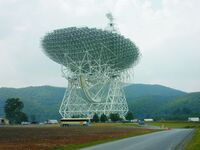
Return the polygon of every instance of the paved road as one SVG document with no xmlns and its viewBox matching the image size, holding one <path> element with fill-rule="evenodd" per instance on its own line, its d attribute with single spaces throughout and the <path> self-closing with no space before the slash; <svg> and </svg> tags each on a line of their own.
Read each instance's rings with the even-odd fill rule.
<svg viewBox="0 0 200 150">
<path fill-rule="evenodd" d="M 174 130 L 170 130 L 153 133 L 139 136 L 135 137 L 128 138 L 116 141 L 98 145 L 83 149 L 81 150 L 173 150 L 187 138 L 192 133 L 193 129 L 172 129 Z"/>
</svg>

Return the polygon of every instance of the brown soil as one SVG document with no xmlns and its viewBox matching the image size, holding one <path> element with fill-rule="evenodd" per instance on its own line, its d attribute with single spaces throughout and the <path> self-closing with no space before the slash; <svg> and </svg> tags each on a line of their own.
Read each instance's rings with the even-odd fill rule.
<svg viewBox="0 0 200 150">
<path fill-rule="evenodd" d="M 58 146 L 66 145 L 71 144 L 79 144 L 88 143 L 94 141 L 110 139 L 115 138 L 128 136 L 133 135 L 137 135 L 150 132 L 150 130 L 146 129 L 141 129 L 135 128 L 128 126 L 101 126 L 95 127 L 97 126 L 83 127 L 70 127 L 66 128 L 56 127 L 30 127 L 26 126 L 28 127 L 1 127 L 0 130 L 0 150 L 43 150 L 52 149 Z"/>
</svg>

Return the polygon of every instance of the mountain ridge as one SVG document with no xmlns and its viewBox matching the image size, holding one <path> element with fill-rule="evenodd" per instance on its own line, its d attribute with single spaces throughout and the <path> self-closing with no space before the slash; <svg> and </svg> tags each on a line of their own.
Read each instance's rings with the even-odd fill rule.
<svg viewBox="0 0 200 150">
<path fill-rule="evenodd" d="M 177 109 L 178 105 L 182 106 L 181 109 L 186 108 L 188 109 L 193 108 L 192 104 L 188 104 L 188 108 L 182 104 L 182 102 L 177 103 L 181 97 L 186 97 L 186 101 L 191 98 L 188 94 L 192 94 L 186 92 L 168 87 L 162 85 L 154 84 L 129 84 L 124 87 L 124 89 L 129 108 L 134 114 L 135 117 L 139 118 L 152 117 L 156 118 L 161 118 L 160 113 L 164 116 L 173 114 L 174 113 L 167 108 L 173 108 L 174 112 Z M 20 88 L 10 88 L 4 87 L 0 88 L 0 116 L 3 116 L 3 106 L 6 99 L 13 97 L 19 97 L 24 103 L 24 112 L 28 114 L 28 116 L 35 115 L 38 120 L 42 121 L 47 119 L 56 118 L 56 119 L 60 118 L 58 111 L 61 102 L 65 92 L 66 88 L 62 87 L 56 87 L 48 85 L 42 86 L 32 86 Z M 200 98 L 198 95 L 200 92 L 194 92 L 198 94 L 193 97 L 194 101 L 196 105 L 200 107 L 198 101 Z"/>
</svg>

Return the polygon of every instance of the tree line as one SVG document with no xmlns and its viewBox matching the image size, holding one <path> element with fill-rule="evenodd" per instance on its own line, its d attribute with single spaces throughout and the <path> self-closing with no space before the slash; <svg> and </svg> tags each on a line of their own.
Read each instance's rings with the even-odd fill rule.
<svg viewBox="0 0 200 150">
<path fill-rule="evenodd" d="M 107 122 L 110 118 L 110 121 L 115 122 L 119 121 L 123 121 L 124 119 L 120 117 L 121 116 L 117 113 L 112 113 L 108 116 L 104 115 L 106 114 L 101 114 L 99 117 L 99 115 L 95 113 L 92 119 L 93 122 Z M 129 121 L 134 119 L 133 114 L 130 110 L 126 115 L 125 118 L 126 120 L 130 120 Z"/>
<path fill-rule="evenodd" d="M 9 98 L 11 99 L 7 99 L 4 107 L 5 117 L 9 120 L 10 124 L 21 124 L 19 123 L 24 122 L 28 121 L 28 117 L 22 110 L 24 107 L 24 105 L 22 101 L 21 102 L 19 98 Z M 93 122 L 107 122 L 110 118 L 110 121 L 115 122 L 124 120 L 123 117 L 122 119 L 118 113 L 112 113 L 108 116 L 104 115 L 106 114 L 102 114 L 99 116 L 98 114 L 94 114 L 93 118 L 92 119 Z M 129 111 L 125 116 L 126 120 L 132 120 L 133 118 L 133 113 Z M 34 115 L 31 115 L 30 118 L 32 122 L 36 121 L 36 119 Z"/>
</svg>

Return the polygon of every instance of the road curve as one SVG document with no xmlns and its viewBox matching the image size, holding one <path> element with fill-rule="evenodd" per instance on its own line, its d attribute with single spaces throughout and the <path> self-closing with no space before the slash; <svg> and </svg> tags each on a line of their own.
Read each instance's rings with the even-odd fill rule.
<svg viewBox="0 0 200 150">
<path fill-rule="evenodd" d="M 82 149 L 83 150 L 175 150 L 178 145 L 180 144 L 192 133 L 193 129 L 171 129 L 173 130 L 162 131 L 144 135 L 133 137 L 115 141 L 90 147 Z"/>
</svg>

